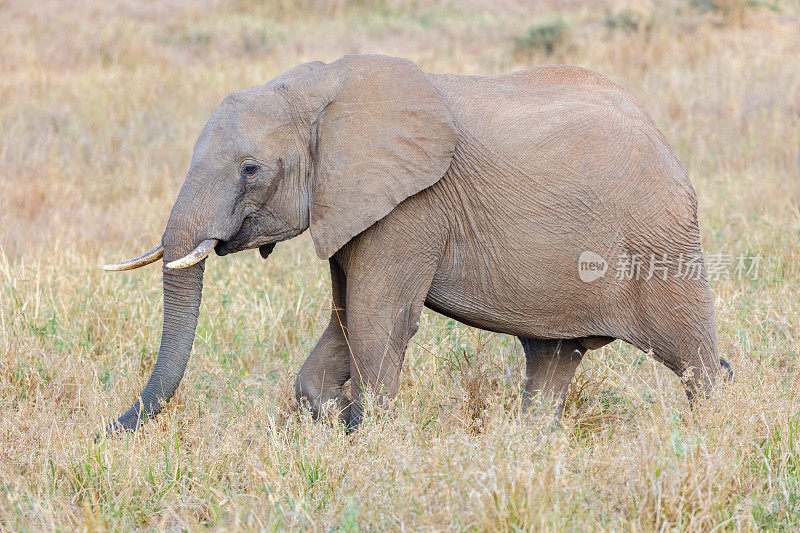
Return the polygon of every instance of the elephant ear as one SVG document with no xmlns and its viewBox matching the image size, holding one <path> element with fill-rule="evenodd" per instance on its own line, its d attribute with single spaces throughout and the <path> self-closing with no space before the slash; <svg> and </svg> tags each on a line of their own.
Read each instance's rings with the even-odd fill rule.
<svg viewBox="0 0 800 533">
<path fill-rule="evenodd" d="M 403 59 L 373 56 L 348 56 L 314 70 L 301 77 L 299 86 L 318 113 L 312 132 L 313 175 L 311 185 L 310 228 L 318 256 L 327 259 L 354 237 L 384 217 L 402 201 L 437 182 L 449 168 L 456 141 L 456 132 L 449 108 L 423 72 L 411 62 Z"/>
</svg>

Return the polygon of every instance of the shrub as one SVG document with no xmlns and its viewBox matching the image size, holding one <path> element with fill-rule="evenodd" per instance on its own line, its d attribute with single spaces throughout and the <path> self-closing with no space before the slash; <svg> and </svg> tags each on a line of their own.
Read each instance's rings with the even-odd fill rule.
<svg viewBox="0 0 800 533">
<path fill-rule="evenodd" d="M 605 26 L 610 30 L 620 30 L 627 33 L 632 33 L 647 25 L 642 15 L 629 9 L 624 9 L 615 13 L 610 12 L 606 14 L 604 21 Z"/>
<path fill-rule="evenodd" d="M 568 26 L 560 19 L 554 22 L 530 26 L 526 34 L 516 38 L 517 50 L 524 52 L 529 52 L 536 49 L 541 49 L 545 51 L 547 55 L 551 55 L 558 44 L 562 42 Z"/>
</svg>

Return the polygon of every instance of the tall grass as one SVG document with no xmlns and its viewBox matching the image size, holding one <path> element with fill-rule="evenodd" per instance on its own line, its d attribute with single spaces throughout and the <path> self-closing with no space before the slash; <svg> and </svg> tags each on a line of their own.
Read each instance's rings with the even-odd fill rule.
<svg viewBox="0 0 800 533">
<path fill-rule="evenodd" d="M 142 4 L 88 0 L 83 2 L 8 2 L 0 6 L 0 436 L 0 529 L 244 528 L 273 529 L 541 529 L 684 530 L 793 528 L 800 519 L 800 384 L 797 375 L 800 346 L 800 129 L 800 13 L 795 2 L 570 3 L 545 9 L 514 2 L 249 0 L 195 3 L 184 0 Z M 377 52 L 408 57 L 430 72 L 498 73 L 546 62 L 573 63 L 605 73 L 643 101 L 677 149 L 698 192 L 706 252 L 762 257 L 758 276 L 713 281 L 721 352 L 733 365 L 737 379 L 692 413 L 674 376 L 644 355 L 618 342 L 586 356 L 570 392 L 562 428 L 550 434 L 518 416 L 522 353 L 514 338 L 481 332 L 426 311 L 408 352 L 394 417 L 369 421 L 350 437 L 339 426 L 314 422 L 293 407 L 292 377 L 328 321 L 330 285 L 325 264 L 316 259 L 307 236 L 280 245 L 267 262 L 250 252 L 209 260 L 197 341 L 183 384 L 165 412 L 133 436 L 94 443 L 92 438 L 104 423 L 124 410 L 144 385 L 156 355 L 162 317 L 159 268 L 109 275 L 96 265 L 146 249 L 158 240 L 186 169 L 194 140 L 208 116 L 228 92 L 261 83 L 303 60 L 332 60 L 351 52 Z M 562 18 L 569 27 L 556 47 L 517 47 L 530 28 Z M 608 24 L 619 12 L 646 25 Z"/>
</svg>

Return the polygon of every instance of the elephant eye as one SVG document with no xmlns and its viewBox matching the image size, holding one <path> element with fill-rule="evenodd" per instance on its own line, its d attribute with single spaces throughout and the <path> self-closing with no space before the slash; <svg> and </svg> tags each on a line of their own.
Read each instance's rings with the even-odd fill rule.
<svg viewBox="0 0 800 533">
<path fill-rule="evenodd" d="M 258 170 L 259 169 L 258 165 L 252 164 L 246 164 L 242 169 L 242 174 L 245 176 L 251 176 L 255 174 Z"/>
</svg>

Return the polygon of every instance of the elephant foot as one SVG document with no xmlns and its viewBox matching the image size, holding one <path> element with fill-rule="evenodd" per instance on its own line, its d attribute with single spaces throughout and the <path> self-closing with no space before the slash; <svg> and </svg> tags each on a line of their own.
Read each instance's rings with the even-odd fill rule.
<svg viewBox="0 0 800 533">
<path fill-rule="evenodd" d="M 314 420 L 337 420 L 343 424 L 348 425 L 350 421 L 351 401 L 340 388 L 333 390 L 323 391 L 306 381 L 302 381 L 298 379 L 295 384 L 295 396 L 297 404 L 301 410 L 306 410 L 311 412 Z"/>
<path fill-rule="evenodd" d="M 323 403 L 314 419 L 330 420 L 334 420 L 349 427 L 351 407 L 352 403 L 350 399 L 342 393 L 340 395 Z"/>
<path fill-rule="evenodd" d="M 548 434 L 552 433 L 561 427 L 561 419 L 564 401 L 563 399 L 543 398 L 539 395 L 538 397 L 531 398 L 528 393 L 524 393 L 522 409 L 522 418 L 529 424 L 533 426 L 539 426 L 541 434 Z"/>
</svg>

